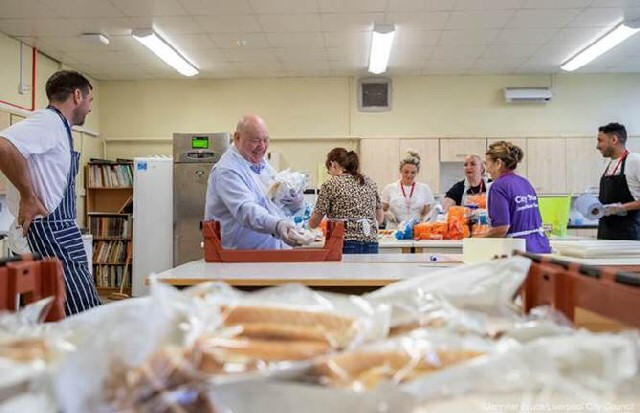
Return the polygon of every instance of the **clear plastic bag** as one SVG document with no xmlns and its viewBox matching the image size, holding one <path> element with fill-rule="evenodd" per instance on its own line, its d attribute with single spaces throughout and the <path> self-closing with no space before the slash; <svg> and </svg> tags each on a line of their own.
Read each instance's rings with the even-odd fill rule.
<svg viewBox="0 0 640 413">
<path fill-rule="evenodd" d="M 407 335 L 386 340 L 364 346 L 354 350 L 329 356 L 316 363 L 313 374 L 323 384 L 331 387 L 344 388 L 356 391 L 370 391 L 385 383 L 400 384 L 410 382 L 424 375 L 448 368 L 459 363 L 463 363 L 492 352 L 501 347 L 492 341 L 474 336 L 462 336 L 443 331 L 437 332 L 419 329 Z M 514 345 L 510 341 L 508 345 Z"/>
<path fill-rule="evenodd" d="M 275 174 L 272 182 L 267 192 L 267 196 L 279 207 L 285 211 L 285 215 L 289 216 L 293 216 L 304 207 L 304 202 L 300 202 L 295 208 L 292 208 L 288 201 L 294 198 L 301 197 L 308 184 L 309 178 L 308 174 L 300 172 L 296 172 L 286 169 Z"/>
<path fill-rule="evenodd" d="M 425 412 L 438 411 L 474 411 L 474 406 L 484 405 L 485 409 L 493 403 L 508 403 L 519 407 L 513 411 L 610 411 L 602 408 L 607 403 L 611 406 L 618 404 L 618 411 L 634 411 L 622 409 L 622 406 L 640 402 L 637 392 L 638 378 L 638 333 L 612 334 L 596 334 L 580 330 L 575 334 L 541 338 L 503 352 L 497 352 L 476 362 L 458 366 L 429 376 L 425 376 L 403 386 L 404 390 L 422 401 Z M 536 409 L 530 408 L 534 404 L 543 407 Z M 570 403 L 574 404 L 573 410 L 568 409 Z M 544 408 L 543 402 L 547 406 L 557 406 Z"/>
<path fill-rule="evenodd" d="M 522 321 L 512 307 L 512 298 L 526 277 L 531 263 L 528 259 L 521 257 L 513 257 L 505 260 L 497 260 L 447 269 L 397 282 L 363 296 L 363 298 L 375 304 L 387 304 L 392 306 L 392 316 L 391 327 L 400 328 L 404 326 L 428 325 L 436 319 L 454 320 L 459 325 L 469 325 L 473 318 L 469 316 L 471 310 L 481 313 L 486 321 L 488 316 L 494 320 L 492 330 L 498 330 L 497 322 L 507 323 L 499 329 L 508 327 L 510 321 Z"/>
<path fill-rule="evenodd" d="M 0 312 L 0 411 L 18 411 L 26 406 L 39 406 L 37 411 L 56 411 L 53 397 L 48 390 L 49 376 L 53 374 L 58 366 L 70 352 L 74 351 L 73 332 L 57 324 L 42 324 L 54 299 L 50 297 L 24 307 L 16 312 Z"/>
<path fill-rule="evenodd" d="M 249 293 L 242 292 L 222 283 L 201 284 L 181 291 L 161 283 L 152 283 L 150 297 L 119 302 L 109 308 L 83 314 L 80 320 L 69 321 L 87 337 L 80 349 L 68 359 L 56 378 L 57 395 L 64 411 L 70 413 L 92 411 L 176 411 L 177 407 L 186 411 L 213 411 L 220 406 L 214 394 L 217 383 L 261 379 L 285 371 L 300 371 L 310 366 L 312 357 L 386 336 L 390 309 L 386 306 L 375 307 L 361 298 L 314 292 L 302 285 L 286 285 Z"/>
</svg>

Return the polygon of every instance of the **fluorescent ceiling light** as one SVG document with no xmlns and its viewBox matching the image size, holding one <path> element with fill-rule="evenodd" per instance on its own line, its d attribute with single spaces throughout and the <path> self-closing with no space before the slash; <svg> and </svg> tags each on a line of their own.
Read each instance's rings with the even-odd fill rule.
<svg viewBox="0 0 640 413">
<path fill-rule="evenodd" d="M 135 39 L 155 53 L 159 58 L 169 65 L 173 67 L 181 74 L 185 76 L 193 76 L 199 73 L 197 69 L 190 63 L 171 46 L 161 38 L 151 29 L 135 29 L 132 33 Z"/>
<path fill-rule="evenodd" d="M 385 72 L 387 67 L 393 42 L 395 35 L 395 28 L 393 24 L 379 25 L 375 24 L 373 29 L 368 72 L 376 74 L 380 74 Z"/>
<path fill-rule="evenodd" d="M 566 71 L 573 71 L 587 64 L 601 55 L 605 53 L 619 44 L 639 31 L 640 31 L 640 28 L 632 28 L 627 26 L 623 23 L 620 23 L 613 29 L 594 43 L 573 57 L 561 66 L 562 69 Z"/>
</svg>

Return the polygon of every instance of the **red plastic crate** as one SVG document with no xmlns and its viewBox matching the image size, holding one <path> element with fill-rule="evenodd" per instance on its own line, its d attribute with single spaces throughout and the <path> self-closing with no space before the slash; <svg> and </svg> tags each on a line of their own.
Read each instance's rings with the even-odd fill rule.
<svg viewBox="0 0 640 413">
<path fill-rule="evenodd" d="M 605 266 L 599 267 L 558 260 L 547 257 L 524 253 L 516 253 L 533 260 L 532 264 L 524 286 L 523 299 L 526 312 L 539 305 L 549 305 L 565 314 L 570 320 L 574 321 L 575 309 L 579 307 L 630 326 L 640 327 L 640 274 L 621 271 L 615 268 Z"/>
<path fill-rule="evenodd" d="M 345 230 L 343 222 L 328 222 L 325 244 L 323 248 L 304 248 L 280 250 L 226 250 L 222 246 L 219 221 L 204 221 L 203 225 L 204 247 L 204 258 L 206 262 L 306 262 L 329 261 L 341 261 Z"/>
<path fill-rule="evenodd" d="M 47 297 L 54 296 L 54 301 L 45 321 L 57 321 L 65 318 L 65 303 L 66 299 L 65 284 L 62 265 L 58 259 L 52 258 L 46 258 L 42 260 L 35 260 L 29 253 L 15 259 L 10 258 L 2 262 L 0 266 L 0 309 L 14 311 L 18 304 L 16 300 L 17 296 L 21 294 L 23 304 L 30 304 Z"/>
</svg>

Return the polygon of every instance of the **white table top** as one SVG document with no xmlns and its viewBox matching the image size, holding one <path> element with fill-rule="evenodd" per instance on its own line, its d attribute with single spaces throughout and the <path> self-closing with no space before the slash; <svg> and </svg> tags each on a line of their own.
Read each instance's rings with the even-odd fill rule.
<svg viewBox="0 0 640 413">
<path fill-rule="evenodd" d="M 384 237 L 379 239 L 379 248 L 409 248 L 413 247 L 428 248 L 443 248 L 462 249 L 462 240 L 399 240 L 389 237 Z M 311 244 L 307 247 L 320 248 L 324 245 L 324 242 L 319 241 Z"/>
<path fill-rule="evenodd" d="M 175 285 L 189 285 L 210 281 L 224 281 L 232 285 L 248 285 L 255 286 L 272 285 L 290 282 L 299 282 L 314 286 L 381 286 L 391 282 L 424 274 L 433 270 L 462 264 L 459 255 L 447 254 L 434 254 L 439 260 L 431 263 L 429 254 L 358 254 L 354 255 L 343 255 L 343 261 L 339 262 L 253 263 L 207 263 L 202 260 L 189 262 L 155 275 L 159 281 Z"/>
</svg>

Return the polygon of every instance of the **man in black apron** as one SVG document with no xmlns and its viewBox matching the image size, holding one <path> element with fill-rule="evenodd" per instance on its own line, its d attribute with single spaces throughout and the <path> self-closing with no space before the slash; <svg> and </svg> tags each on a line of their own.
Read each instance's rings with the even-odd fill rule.
<svg viewBox="0 0 640 413">
<path fill-rule="evenodd" d="M 27 119 L 0 132 L 0 167 L 19 193 L 19 208 L 13 212 L 17 219 L 17 226 L 11 229 L 26 236 L 29 250 L 46 257 L 54 256 L 63 263 L 66 288 L 66 312 L 69 316 L 100 304 L 83 245 L 82 237 L 76 223 L 76 176 L 79 169 L 80 153 L 73 150 L 72 125 L 82 125 L 91 109 L 92 86 L 84 76 L 75 71 L 60 71 L 53 74 L 46 83 L 46 92 L 50 104 L 46 109 L 37 111 Z M 10 203 L 15 203 L 12 193 Z"/>
<path fill-rule="evenodd" d="M 605 216 L 601 218 L 599 222 L 597 238 L 612 240 L 640 240 L 640 200 L 633 196 L 629 184 L 630 179 L 638 183 L 639 175 L 629 175 L 627 165 L 630 157 L 637 157 L 639 154 L 631 154 L 625 148 L 627 136 L 626 128 L 618 123 L 611 123 L 599 128 L 597 148 L 603 156 L 611 159 L 600 180 L 599 197 L 600 202 L 605 205 L 616 204 L 605 207 Z"/>
</svg>

